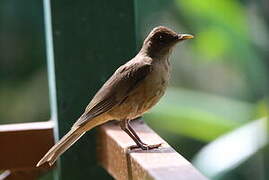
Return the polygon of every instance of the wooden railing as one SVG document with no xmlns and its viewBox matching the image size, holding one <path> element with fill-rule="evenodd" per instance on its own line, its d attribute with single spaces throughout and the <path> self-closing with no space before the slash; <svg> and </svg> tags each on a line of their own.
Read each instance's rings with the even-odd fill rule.
<svg viewBox="0 0 269 180">
<path fill-rule="evenodd" d="M 134 128 L 147 143 L 152 144 L 162 143 L 161 148 L 145 151 L 140 149 L 128 150 L 129 145 L 134 145 L 131 139 L 121 130 L 117 124 L 111 123 L 102 126 L 99 130 L 99 134 L 98 138 L 99 145 L 97 150 L 98 156 L 102 165 L 115 179 L 126 180 L 147 180 L 151 179 L 166 180 L 205 180 L 206 178 L 199 172 L 183 157 L 178 153 L 166 142 L 151 129 L 141 120 L 134 120 L 136 121 L 131 123 Z"/>
<path fill-rule="evenodd" d="M 132 179 L 133 180 L 139 180 L 158 179 L 162 180 L 173 179 L 200 180 L 206 179 L 202 174 L 195 169 L 192 165 L 172 148 L 150 128 L 140 120 L 135 120 L 132 124 L 136 130 L 146 142 L 152 144 L 161 142 L 162 144 L 161 148 L 144 151 L 139 149 L 129 150 L 128 147 L 134 143 L 119 127 L 118 124 L 114 122 L 108 123 L 100 127 L 97 136 L 97 155 L 99 162 L 115 179 L 124 180 Z M 0 169 L 5 170 L 0 176 L 0 180 L 32 180 L 36 179 L 50 169 L 49 165 L 38 168 L 34 167 L 38 161 L 44 154 L 54 143 L 53 134 L 53 124 L 51 120 L 47 122 L 6 125 L 0 126 L 0 142 L 5 145 L 0 147 Z"/>
</svg>

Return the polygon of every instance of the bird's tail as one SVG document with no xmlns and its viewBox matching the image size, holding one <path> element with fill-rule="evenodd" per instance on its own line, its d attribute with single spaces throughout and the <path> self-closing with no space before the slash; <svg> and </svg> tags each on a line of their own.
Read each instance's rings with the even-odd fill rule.
<svg viewBox="0 0 269 180">
<path fill-rule="evenodd" d="M 44 156 L 37 164 L 36 167 L 37 167 L 47 162 L 48 162 L 50 166 L 54 164 L 54 163 L 61 154 L 63 153 L 80 138 L 85 132 L 86 131 L 81 131 L 80 128 L 72 128 L 67 134 L 60 139 L 60 141 L 55 144 Z"/>
</svg>

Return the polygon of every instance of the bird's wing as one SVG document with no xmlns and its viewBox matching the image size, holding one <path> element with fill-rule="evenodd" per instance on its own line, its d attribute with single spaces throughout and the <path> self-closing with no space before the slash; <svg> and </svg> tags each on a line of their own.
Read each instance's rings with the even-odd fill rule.
<svg viewBox="0 0 269 180">
<path fill-rule="evenodd" d="M 92 100 L 81 117 L 77 121 L 73 126 L 80 126 L 84 124 L 94 118 L 108 111 L 116 105 L 120 104 L 128 95 L 132 91 L 137 87 L 140 82 L 144 80 L 146 76 L 150 73 L 152 69 L 151 65 L 143 62 L 136 62 L 132 63 L 128 63 L 124 65 L 119 68 L 102 87 L 97 93 Z"/>
</svg>

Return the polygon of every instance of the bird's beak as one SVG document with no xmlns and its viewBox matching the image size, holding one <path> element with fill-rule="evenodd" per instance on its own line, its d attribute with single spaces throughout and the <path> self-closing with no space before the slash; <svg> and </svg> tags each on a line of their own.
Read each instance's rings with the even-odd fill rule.
<svg viewBox="0 0 269 180">
<path fill-rule="evenodd" d="M 178 40 L 185 40 L 194 38 L 194 36 L 190 34 L 178 34 Z"/>
</svg>

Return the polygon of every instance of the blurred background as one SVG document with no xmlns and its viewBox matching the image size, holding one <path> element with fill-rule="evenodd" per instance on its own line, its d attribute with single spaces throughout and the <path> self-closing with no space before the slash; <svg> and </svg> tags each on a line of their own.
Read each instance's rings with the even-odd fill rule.
<svg viewBox="0 0 269 180">
<path fill-rule="evenodd" d="M 242 180 L 255 179 L 264 180 L 269 179 L 269 172 L 268 123 L 266 118 L 268 114 L 269 36 L 269 2 L 265 0 L 190 0 L 186 1 L 180 0 L 136 0 L 137 43 L 139 48 L 144 38 L 153 27 L 160 25 L 164 25 L 178 32 L 194 34 L 196 39 L 184 42 L 176 47 L 171 59 L 173 68 L 170 86 L 165 96 L 157 106 L 149 113 L 145 115 L 146 122 L 153 128 L 177 150 L 207 176 L 212 179 L 229 179 Z M 16 0 L 1 0 L 0 5 L 0 124 L 45 121 L 50 119 L 47 76 L 46 67 L 43 8 L 42 1 L 31 0 L 26 3 Z"/>
<path fill-rule="evenodd" d="M 43 2 L 31 0 L 26 3 L 16 0 L 1 0 L 0 3 L 0 124 L 15 123 L 38 121 L 42 120 L 44 121 L 49 119 L 49 108 L 48 87 L 46 71 L 46 63 L 45 44 L 43 12 Z"/>
</svg>

